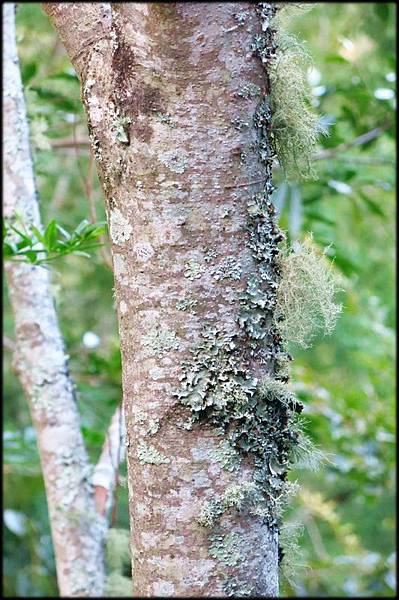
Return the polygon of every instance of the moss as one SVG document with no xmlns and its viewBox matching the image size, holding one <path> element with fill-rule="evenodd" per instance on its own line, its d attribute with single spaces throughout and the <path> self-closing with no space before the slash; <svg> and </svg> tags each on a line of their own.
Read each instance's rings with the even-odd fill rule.
<svg viewBox="0 0 399 600">
<path fill-rule="evenodd" d="M 294 251 L 286 251 L 280 261 L 282 276 L 277 293 L 277 301 L 276 322 L 281 335 L 288 341 L 303 347 L 308 347 L 317 334 L 321 333 L 325 335 L 330 334 L 334 328 L 342 306 L 334 302 L 334 297 L 337 290 L 337 279 L 334 275 L 331 263 L 317 249 L 310 237 L 302 243 L 295 246 Z"/>
</svg>

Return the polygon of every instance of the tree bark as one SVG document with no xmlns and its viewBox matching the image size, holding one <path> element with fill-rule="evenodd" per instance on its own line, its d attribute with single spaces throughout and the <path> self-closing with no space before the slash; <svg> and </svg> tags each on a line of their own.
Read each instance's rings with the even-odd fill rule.
<svg viewBox="0 0 399 600">
<path fill-rule="evenodd" d="M 270 170 L 260 158 L 253 118 L 261 98 L 267 91 L 264 68 L 252 49 L 254 38 L 262 29 L 253 3 L 113 3 L 111 7 L 97 4 L 51 4 L 44 5 L 66 46 L 81 81 L 82 97 L 87 113 L 89 133 L 107 203 L 107 214 L 111 238 L 122 357 L 134 590 L 136 596 L 187 597 L 237 595 L 278 596 L 278 542 L 276 530 L 269 527 L 261 516 L 250 516 L 244 511 L 226 510 L 212 532 L 197 521 L 205 502 L 223 497 L 227 489 L 250 482 L 255 468 L 248 456 L 235 471 L 224 469 L 220 456 L 221 431 L 208 422 L 186 428 L 188 412 L 176 395 L 182 384 L 185 363 L 189 364 L 198 345 L 204 343 L 204 324 L 210 337 L 225 339 L 237 334 L 238 298 L 254 268 L 253 254 L 248 246 L 248 200 L 270 184 Z M 249 361 L 253 375 L 260 379 L 268 368 L 255 359 Z"/>
<path fill-rule="evenodd" d="M 90 480 L 90 467 L 82 438 L 73 385 L 68 372 L 68 358 L 65 353 L 50 288 L 49 272 L 47 268 L 8 260 L 5 265 L 9 294 L 15 320 L 16 344 L 14 363 L 28 401 L 33 424 L 37 433 L 38 444 L 48 503 L 60 595 L 69 597 L 82 596 L 94 597 L 102 595 L 104 574 L 102 547 L 105 521 L 96 513 Z M 4 129 L 3 138 L 4 160 L 4 217 L 12 221 L 18 212 L 28 230 L 32 224 L 41 229 L 41 225 L 32 162 L 30 154 L 28 125 L 15 41 L 14 4 L 7 3 L 3 5 L 4 37 L 3 69 L 4 75 Z"/>
</svg>

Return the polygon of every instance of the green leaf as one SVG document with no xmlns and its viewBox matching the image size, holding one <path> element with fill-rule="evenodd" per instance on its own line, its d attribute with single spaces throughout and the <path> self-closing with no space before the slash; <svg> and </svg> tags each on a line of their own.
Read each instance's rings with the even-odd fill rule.
<svg viewBox="0 0 399 600">
<path fill-rule="evenodd" d="M 368 197 L 365 193 L 360 190 L 358 190 L 358 194 L 362 199 L 370 211 L 380 216 L 381 217 L 385 217 L 385 213 L 375 201 Z"/>
<path fill-rule="evenodd" d="M 81 236 L 81 235 L 87 226 L 90 225 L 88 220 L 87 219 L 83 219 L 75 229 L 73 233 L 79 236 Z"/>
<path fill-rule="evenodd" d="M 54 219 L 49 222 L 49 223 L 46 228 L 44 235 L 45 241 L 45 245 L 48 251 L 52 250 L 56 244 L 57 238 L 57 225 L 55 220 Z"/>
<path fill-rule="evenodd" d="M 43 243 L 44 246 L 46 246 L 46 241 L 44 236 L 35 225 L 32 225 L 31 227 L 32 231 L 36 236 L 37 240 Z M 32 243 L 31 245 L 33 245 Z"/>
</svg>

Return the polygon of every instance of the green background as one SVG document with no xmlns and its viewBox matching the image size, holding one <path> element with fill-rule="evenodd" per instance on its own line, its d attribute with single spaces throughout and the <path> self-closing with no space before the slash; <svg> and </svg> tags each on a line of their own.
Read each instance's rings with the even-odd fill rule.
<svg viewBox="0 0 399 600">
<path fill-rule="evenodd" d="M 292 242 L 312 231 L 315 242 L 331 256 L 343 290 L 339 296 L 344 308 L 333 336 L 317 340 L 312 350 L 293 350 L 292 379 L 296 391 L 306 404 L 307 434 L 330 458 L 321 472 L 298 471 L 289 476 L 301 484 L 301 490 L 285 514 L 286 523 L 301 522 L 300 555 L 290 558 L 297 572 L 282 582 L 282 596 L 393 596 L 395 592 L 394 432 L 395 290 L 394 121 L 395 105 L 395 5 L 391 3 L 319 3 L 309 11 L 293 10 L 286 27 L 305 41 L 314 63 L 308 74 L 311 102 L 330 135 L 321 138 L 314 164 L 318 180 L 284 182 L 277 171 L 276 201 L 281 213 L 280 222 Z M 17 11 L 17 36 L 30 121 L 32 145 L 44 224 L 54 217 L 62 225 L 73 229 L 84 218 L 104 219 L 103 201 L 95 173 L 91 174 L 87 147 L 67 147 L 64 142 L 87 137 L 77 80 L 62 47 L 39 4 L 22 4 Z M 97 249 L 90 260 L 71 255 L 52 264 L 53 285 L 60 322 L 77 388 L 84 435 L 93 463 L 99 455 L 106 426 L 121 397 L 120 362 L 112 274 Z M 57 596 L 55 570 L 44 490 L 34 434 L 24 396 L 10 366 L 14 324 L 4 288 L 4 397 L 4 595 L 9 596 Z M 115 526 L 128 528 L 126 474 L 124 465 L 118 495 Z M 380 127 L 382 131 L 367 143 L 353 144 L 356 137 Z M 95 348 L 86 347 L 83 336 L 88 332 L 96 333 L 98 344 Z"/>
</svg>

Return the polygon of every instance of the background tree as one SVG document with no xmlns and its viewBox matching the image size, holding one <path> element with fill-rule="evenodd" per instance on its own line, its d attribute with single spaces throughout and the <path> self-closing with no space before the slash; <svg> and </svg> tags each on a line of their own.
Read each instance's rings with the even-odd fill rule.
<svg viewBox="0 0 399 600">
<path fill-rule="evenodd" d="M 341 267 L 357 253 L 363 258 L 360 264 L 346 266 L 346 275 L 352 280 L 361 264 L 365 273 L 360 282 L 358 276 L 355 291 L 351 295 L 350 318 L 351 332 L 356 322 L 356 337 L 347 338 L 348 327 L 340 328 L 330 344 L 318 346 L 317 352 L 298 359 L 298 368 L 306 369 L 305 373 L 298 372 L 307 387 L 301 391 L 311 403 L 308 413 L 313 425 L 311 434 L 324 445 L 332 432 L 340 432 L 340 437 L 331 439 L 331 449 L 339 445 L 342 460 L 307 483 L 308 495 L 303 499 L 307 512 L 304 546 L 316 577 L 309 578 L 305 572 L 296 577 L 296 584 L 303 590 L 311 589 L 312 593 L 351 593 L 355 585 L 357 590 L 379 589 L 389 594 L 389 564 L 384 563 L 392 548 L 389 533 L 391 525 L 388 520 L 379 532 L 377 548 L 375 533 L 364 529 L 365 515 L 376 514 L 373 523 L 380 525 L 378 510 L 387 515 L 392 509 L 388 474 L 392 464 L 389 460 L 389 432 L 392 427 L 389 408 L 385 403 L 392 389 L 388 368 L 392 343 L 389 337 L 389 328 L 392 323 L 392 310 L 386 317 L 363 299 L 370 295 L 365 285 L 375 281 L 367 275 L 367 269 L 375 270 L 375 263 L 381 276 L 381 285 L 372 289 L 386 306 L 392 305 L 392 290 L 385 283 L 391 279 L 385 251 L 389 244 L 390 230 L 384 224 L 389 221 L 389 191 L 372 184 L 373 202 L 384 214 L 370 213 L 371 207 L 358 194 L 359 182 L 364 181 L 367 172 L 371 181 L 378 181 L 363 161 L 390 160 L 389 132 L 372 139 L 367 146 L 353 147 L 355 171 L 345 211 L 342 206 L 343 192 L 332 187 L 328 205 L 322 199 L 320 183 L 312 183 L 302 187 L 301 202 L 297 202 L 298 194 L 285 195 L 282 222 L 287 225 L 286 207 L 302 207 L 307 229 L 318 229 L 314 236 L 323 247 L 323 240 L 318 237 L 325 227 L 329 226 L 328 232 L 323 231 L 327 241 L 341 226 L 342 232 L 336 240 L 342 240 L 339 256 Z M 324 6 L 322 11 L 317 9 L 301 20 L 300 30 L 308 29 L 307 39 L 312 40 L 319 31 L 330 32 L 317 40 L 316 65 L 321 70 L 325 55 L 331 55 L 331 47 L 336 52 L 334 60 L 341 60 L 340 69 L 329 69 L 323 76 L 326 82 L 334 82 L 336 88 L 315 97 L 324 104 L 329 102 L 339 124 L 343 122 L 341 139 L 337 138 L 337 126 L 332 126 L 332 137 L 322 142 L 330 147 L 376 128 L 392 111 L 389 98 L 385 100 L 374 97 L 375 90 L 390 91 L 391 85 L 384 77 L 392 72 L 392 49 L 384 32 L 384 48 L 378 39 L 372 53 L 367 49 L 353 61 L 353 56 L 343 62 L 339 57 L 346 51 L 343 43 L 336 39 L 336 27 L 341 32 L 348 28 L 347 40 L 354 37 L 354 49 L 361 47 L 363 36 L 378 35 L 383 29 L 375 25 L 383 22 L 389 29 L 391 21 L 389 5 L 386 11 L 372 4 L 368 10 L 353 5 L 349 8 Z M 82 263 L 80 259 L 71 259 L 71 263 L 57 267 L 67 286 L 59 299 L 74 369 L 79 379 L 79 403 L 83 411 L 85 437 L 93 454 L 102 440 L 99 424 L 107 419 L 118 396 L 118 362 L 112 337 L 114 329 L 107 308 L 108 301 L 104 295 L 104 310 L 98 301 L 95 312 L 90 309 L 95 292 L 85 287 L 75 291 L 74 286 L 82 280 L 79 273 L 95 273 L 95 277 L 102 289 L 111 288 L 109 277 L 100 264 Z M 66 222 L 73 225 L 85 215 L 85 206 L 73 201 L 83 193 L 72 166 L 76 157 L 71 150 L 62 148 L 70 142 L 65 137 L 65 131 L 72 130 L 68 120 L 71 111 L 79 110 L 78 96 L 75 91 L 75 108 L 71 107 L 75 82 L 67 76 L 46 80 L 42 75 L 35 81 L 35 70 L 30 63 L 24 71 L 25 82 L 31 75 L 32 86 L 38 89 L 29 92 L 30 111 L 45 111 L 45 119 L 48 126 L 63 119 L 67 129 L 62 132 L 58 126 L 47 131 L 44 140 L 58 148 L 57 155 L 44 149 L 36 150 L 36 161 L 39 160 L 39 181 L 45 201 L 53 197 L 54 176 L 59 170 L 57 161 L 63 161 L 67 190 L 60 198 L 68 209 L 65 213 Z M 7 443 L 8 463 L 6 476 L 9 504 L 6 522 L 26 540 L 33 538 L 31 528 L 42 513 L 43 501 L 35 495 L 37 512 L 25 522 L 25 534 L 18 529 L 16 507 L 23 507 L 24 498 L 19 483 L 23 477 L 24 487 L 32 484 L 32 490 L 38 489 L 38 478 L 32 475 L 36 464 L 34 460 L 18 462 L 29 440 L 8 427 L 9 438 Z M 371 377 L 376 384 L 372 393 L 363 393 L 361 400 L 373 402 L 375 421 L 364 423 L 363 408 L 356 400 L 359 396 L 359 391 L 350 373 L 343 379 L 343 369 L 337 357 L 342 355 L 342 349 L 349 341 L 352 345 L 355 338 L 357 343 L 356 362 L 358 376 L 367 384 Z M 17 579 L 20 591 L 28 584 L 23 574 L 31 573 L 35 579 L 36 589 L 48 584 L 48 577 L 42 575 L 46 558 L 36 553 L 35 546 L 32 542 L 34 561 L 23 560 L 28 566 L 21 570 Z M 353 461 L 352 441 L 357 436 L 361 439 L 365 453 L 377 431 L 379 437 L 376 448 L 384 457 L 384 462 L 376 453 L 374 470 L 367 463 L 367 452 L 363 463 L 359 453 L 354 465 L 348 470 L 348 460 Z M 321 181 L 345 182 L 348 171 L 340 169 L 339 156 L 327 165 L 330 172 L 324 174 L 324 163 L 319 163 Z M 36 21 L 37 29 L 42 31 L 41 41 L 52 39 L 51 34 L 37 12 L 38 7 L 23 6 L 20 15 L 21 20 L 29 16 L 29 24 Z M 15 384 L 9 377 L 6 390 L 10 396 L 15 398 L 12 421 L 26 427 L 27 422 L 23 407 L 18 400 Z M 377 334 L 364 327 L 355 315 L 365 314 L 366 310 L 370 311 L 371 322 L 383 325 L 387 334 L 385 347 Z M 353 233 L 351 207 L 353 203 L 358 201 L 355 218 L 359 224 L 359 215 L 363 215 L 368 236 L 373 236 L 371 244 L 364 235 L 358 237 Z M 98 349 L 81 346 L 83 328 L 91 328 L 101 335 L 101 344 Z M 362 105 L 359 114 L 362 118 L 354 119 L 351 130 L 341 111 L 342 104 L 349 105 L 352 112 Z M 352 96 L 345 85 L 355 71 L 362 73 L 362 81 L 354 86 Z M 387 186 L 392 169 L 387 162 L 385 167 L 378 164 L 380 180 Z M 321 389 L 306 383 L 322 379 L 335 399 L 333 403 Z M 53 73 L 67 67 L 62 56 L 54 52 Z M 336 494 L 337 480 L 343 488 L 339 501 L 339 514 L 329 500 Z M 99 394 L 93 386 L 99 382 L 99 367 L 106 384 Z M 296 209 L 289 210 L 291 223 L 297 223 L 297 236 L 301 230 L 301 222 L 295 221 Z M 340 555 L 347 554 L 357 565 L 355 577 L 352 563 L 340 561 Z M 316 527 L 324 544 L 324 556 L 317 544 Z M 340 413 L 330 413 L 336 397 L 340 403 Z M 326 490 L 326 498 L 322 498 L 311 492 L 313 488 Z M 37 548 L 42 552 L 48 551 L 50 545 L 44 539 Z M 110 403 L 98 410 L 98 399 L 103 400 L 104 393 Z M 311 190 L 316 199 L 312 205 L 304 201 Z M 8 533 L 8 543 L 11 548 L 17 534 Z M 121 506 L 120 523 L 126 525 L 126 514 Z M 329 575 L 333 564 L 335 578 L 327 577 L 327 572 L 323 565 L 328 565 Z M 355 36 L 351 28 L 355 21 L 360 35 Z M 26 45 L 27 56 L 33 57 L 32 46 Z M 364 262 L 364 255 L 375 261 L 371 266 Z M 93 336 L 85 336 L 84 343 L 93 344 Z M 357 504 L 355 499 L 365 497 L 365 504 Z M 378 158 L 375 151 L 377 142 L 381 148 Z M 344 380 L 345 384 L 336 389 L 336 382 Z M 340 202 L 339 210 L 331 210 L 336 202 Z M 370 104 L 373 109 L 372 114 L 365 110 Z M 313 84 L 318 95 L 323 90 Z M 338 421 L 339 416 L 344 420 L 345 428 Z M 354 247 L 348 247 L 348 239 L 352 240 Z M 343 84 L 335 84 L 341 75 Z M 317 212 L 311 212 L 312 206 L 318 206 Z M 85 132 L 78 127 L 78 137 Z M 49 215 L 55 209 L 48 206 Z M 381 377 L 381 367 L 387 378 Z M 93 193 L 99 198 L 96 186 Z M 43 128 L 43 114 L 39 122 Z M 72 167 L 69 171 L 65 168 L 69 163 Z M 326 212 L 326 220 L 319 220 Z M 308 539 L 308 531 L 312 531 L 312 537 Z M 39 38 L 29 43 L 38 44 Z M 46 180 L 40 174 L 46 171 Z M 7 565 L 14 564 L 9 557 Z M 370 362 L 371 351 L 375 358 Z M 339 469 L 345 469 L 344 477 Z M 379 351 L 378 361 L 374 354 Z M 327 363 L 329 368 L 320 368 Z M 99 203 L 96 210 L 102 210 Z M 355 544 L 354 533 L 358 536 Z M 74 300 L 66 302 L 67 297 Z"/>
</svg>

